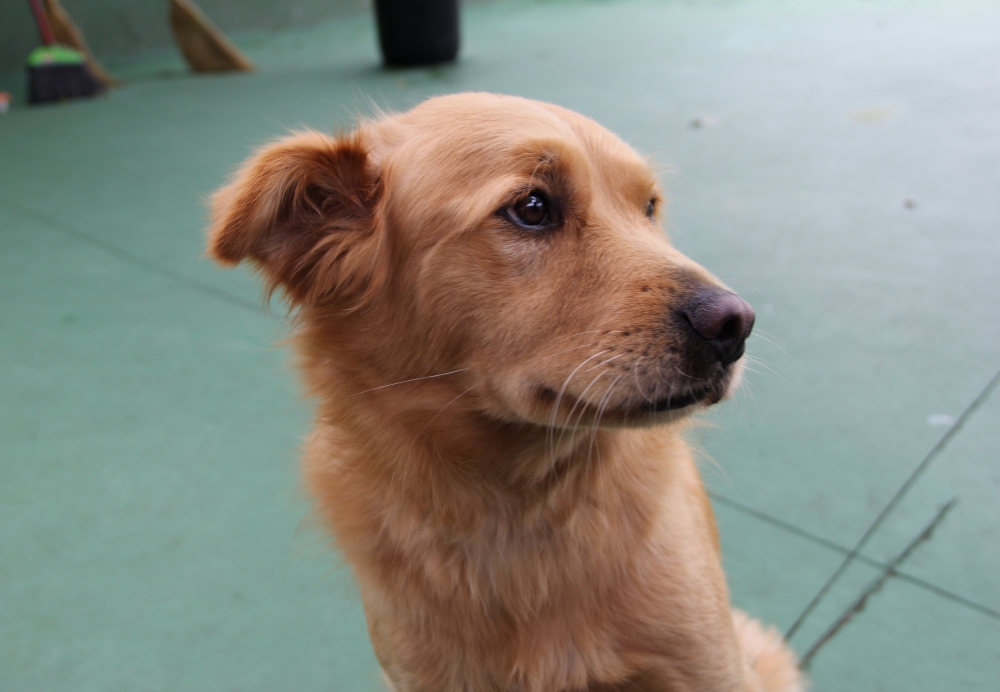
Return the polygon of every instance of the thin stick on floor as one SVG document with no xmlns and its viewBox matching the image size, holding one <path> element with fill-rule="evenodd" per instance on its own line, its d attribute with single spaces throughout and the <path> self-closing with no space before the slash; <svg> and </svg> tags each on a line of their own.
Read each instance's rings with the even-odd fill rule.
<svg viewBox="0 0 1000 692">
<path fill-rule="evenodd" d="M 886 568 L 878 578 L 874 581 L 814 643 L 801 659 L 800 664 L 803 669 L 807 669 L 811 661 L 821 648 L 837 634 L 856 614 L 863 610 L 869 598 L 880 590 L 886 581 L 895 574 L 897 567 L 905 561 L 917 546 L 930 538 L 934 530 L 956 503 L 958 498 L 954 498 L 941 508 L 935 517 L 925 528 Z"/>
<path fill-rule="evenodd" d="M 858 542 L 785 633 L 785 638 L 790 639 L 834 584 L 858 556 L 869 540 L 910 489 L 947 445 L 964 426 L 966 422 L 989 396 L 1000 381 L 1000 370 L 998 370 L 987 384 L 947 431 L 925 456 L 872 523 Z"/>
</svg>

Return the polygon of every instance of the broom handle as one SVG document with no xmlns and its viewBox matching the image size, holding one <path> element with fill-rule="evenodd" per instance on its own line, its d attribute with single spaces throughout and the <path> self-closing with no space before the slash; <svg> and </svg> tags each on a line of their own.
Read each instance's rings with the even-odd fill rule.
<svg viewBox="0 0 1000 692">
<path fill-rule="evenodd" d="M 46 12 L 40 0 L 29 0 L 42 41 L 44 45 L 49 46 L 56 43 L 54 35 Z"/>
</svg>

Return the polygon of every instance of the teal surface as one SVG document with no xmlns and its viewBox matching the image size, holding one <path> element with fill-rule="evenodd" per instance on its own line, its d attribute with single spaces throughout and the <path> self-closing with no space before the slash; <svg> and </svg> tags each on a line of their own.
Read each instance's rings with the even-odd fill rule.
<svg viewBox="0 0 1000 692">
<path fill-rule="evenodd" d="M 670 199 L 668 226 L 675 243 L 742 293 L 759 313 L 747 383 L 735 400 L 710 413 L 696 436 L 717 508 L 734 604 L 787 631 L 800 654 L 818 647 L 809 663 L 815 690 L 996 690 L 1000 681 L 1000 407 L 1000 293 L 1000 7 L 990 2 L 669 2 L 626 0 L 605 2 L 495 3 L 466 11 L 462 60 L 456 66 L 402 71 L 380 71 L 370 20 L 362 16 L 288 33 L 234 36 L 261 68 L 254 75 L 188 76 L 172 51 L 110 66 L 131 81 L 106 97 L 35 109 L 16 101 L 0 128 L 0 690 L 378 690 L 380 685 L 354 586 L 310 518 L 297 473 L 297 449 L 310 420 L 280 342 L 285 327 L 280 304 L 262 308 L 256 280 L 244 269 L 223 273 L 202 258 L 205 198 L 254 147 L 294 127 L 343 129 L 374 106 L 404 109 L 434 94 L 466 90 L 500 91 L 556 102 L 592 116 L 652 156 Z M 915 542 L 942 506 L 957 500 L 929 538 Z M 834 633 L 830 628 L 870 589 L 863 608 Z"/>
</svg>

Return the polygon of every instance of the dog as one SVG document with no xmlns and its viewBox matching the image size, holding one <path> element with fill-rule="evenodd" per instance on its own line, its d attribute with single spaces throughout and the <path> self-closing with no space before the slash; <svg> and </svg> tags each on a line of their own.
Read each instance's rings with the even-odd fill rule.
<svg viewBox="0 0 1000 692">
<path fill-rule="evenodd" d="M 294 308 L 294 350 L 306 390 L 316 402 L 315 426 L 305 446 L 305 474 L 317 508 L 359 583 L 371 641 L 388 684 L 397 692 L 793 692 L 804 688 L 794 655 L 775 632 L 730 607 L 713 513 L 683 433 L 690 415 L 725 398 L 738 384 L 753 308 L 671 245 L 658 224 L 664 199 L 648 163 L 600 124 L 564 108 L 516 97 L 470 93 L 433 98 L 403 114 L 378 116 L 339 136 L 300 131 L 259 150 L 213 198 L 207 254 L 225 266 L 251 261 L 270 292 L 280 289 Z"/>
</svg>

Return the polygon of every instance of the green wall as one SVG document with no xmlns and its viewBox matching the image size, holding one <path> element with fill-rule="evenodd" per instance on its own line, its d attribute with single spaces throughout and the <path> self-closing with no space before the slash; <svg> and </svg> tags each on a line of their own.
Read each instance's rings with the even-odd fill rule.
<svg viewBox="0 0 1000 692">
<path fill-rule="evenodd" d="M 147 49 L 164 47 L 172 43 L 167 18 L 168 0 L 62 0 L 63 5 L 82 29 L 93 51 L 100 59 L 108 60 Z M 370 0 L 196 0 L 200 6 L 223 31 L 236 31 L 277 29 L 297 25 L 306 25 L 336 17 L 370 11 Z M 0 72 L 21 68 L 28 53 L 40 43 L 27 0 L 0 0 Z"/>
</svg>

